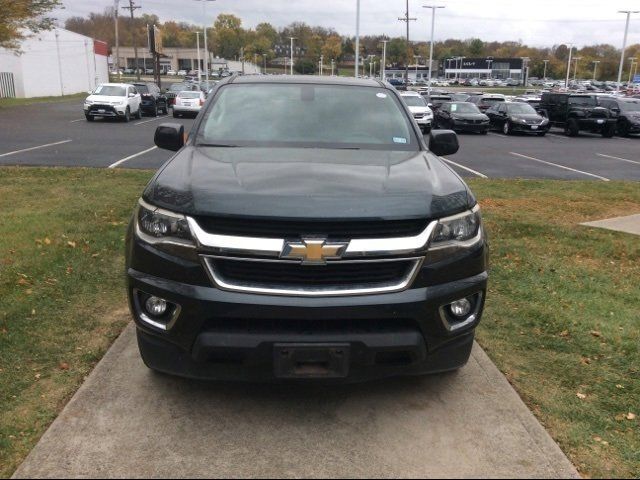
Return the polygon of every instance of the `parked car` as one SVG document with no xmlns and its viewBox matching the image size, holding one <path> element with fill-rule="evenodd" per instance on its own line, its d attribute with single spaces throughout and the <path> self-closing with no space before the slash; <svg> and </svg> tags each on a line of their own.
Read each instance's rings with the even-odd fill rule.
<svg viewBox="0 0 640 480">
<path fill-rule="evenodd" d="M 496 103 L 505 101 L 505 96 L 498 94 L 481 94 L 479 95 L 473 95 L 468 98 L 466 102 L 474 103 L 478 107 L 481 112 L 484 112 L 494 105 Z"/>
<path fill-rule="evenodd" d="M 196 116 L 200 111 L 205 102 L 206 98 L 204 92 L 199 90 L 195 91 L 182 91 L 177 94 L 173 108 L 173 117 L 183 116 L 186 114 Z"/>
<path fill-rule="evenodd" d="M 113 83 L 106 83 L 98 86 L 84 101 L 84 113 L 87 121 L 93 121 L 96 117 L 113 118 L 121 119 L 126 122 L 130 121 L 131 116 L 135 116 L 138 119 L 142 117 L 141 96 L 135 86 L 129 84 Z"/>
<path fill-rule="evenodd" d="M 451 97 L 451 101 L 458 102 L 466 102 L 470 96 L 472 94 L 470 94 L 466 92 L 454 92 L 456 93 L 451 93 L 449 96 Z"/>
<path fill-rule="evenodd" d="M 165 94 L 169 106 L 171 106 L 175 103 L 175 99 L 178 93 L 182 91 L 194 91 L 198 88 L 193 84 L 185 83 L 172 83 L 166 91 Z"/>
<path fill-rule="evenodd" d="M 187 75 L 187 71 L 185 70 L 179 70 L 178 72 L 178 76 L 185 76 Z"/>
<path fill-rule="evenodd" d="M 621 136 L 626 137 L 632 134 L 640 133 L 640 99 L 634 98 L 598 97 L 598 104 L 603 107 L 609 109 L 617 118 L 617 133 Z"/>
<path fill-rule="evenodd" d="M 486 135 L 489 130 L 489 118 L 479 110 L 477 106 L 472 103 L 466 102 L 444 102 L 435 113 L 435 128 L 440 128 L 449 129 L 458 132 L 474 132 Z"/>
<path fill-rule="evenodd" d="M 433 94 L 433 92 L 430 96 L 427 92 L 421 93 L 425 98 L 429 107 L 434 111 L 434 114 L 438 110 L 443 103 L 452 101 L 451 95 L 446 94 L 448 95 Z"/>
<path fill-rule="evenodd" d="M 401 97 L 411 112 L 416 122 L 423 132 L 427 133 L 431 131 L 434 117 L 433 112 L 428 106 L 426 101 L 418 92 L 401 92 Z"/>
<path fill-rule="evenodd" d="M 542 96 L 540 107 L 549 119 L 552 126 L 563 128 L 567 136 L 578 136 L 580 131 L 587 131 L 593 133 L 599 133 L 606 138 L 614 137 L 617 126 L 617 119 L 609 109 L 599 106 L 597 95 L 553 92 L 545 92 Z"/>
<path fill-rule="evenodd" d="M 157 116 L 159 112 L 163 114 L 168 114 L 168 103 L 166 95 L 161 92 L 158 86 L 154 83 L 148 82 L 136 83 L 133 84 L 141 95 L 141 106 L 143 113 L 147 113 L 153 116 Z"/>
<path fill-rule="evenodd" d="M 177 74 L 177 72 L 175 70 L 171 69 L 166 72 L 166 74 L 169 76 L 176 76 Z"/>
<path fill-rule="evenodd" d="M 192 134 L 185 140 L 184 125 L 160 124 L 155 135 L 156 146 L 177 152 L 149 183 L 137 205 L 126 239 L 127 289 L 142 358 L 150 369 L 191 378 L 224 380 L 353 382 L 399 375 L 418 375 L 458 369 L 469 360 L 476 327 L 481 319 L 487 288 L 487 246 L 478 203 L 467 185 L 439 157 L 457 152 L 457 136 L 451 131 L 435 131 L 423 136 L 393 87 L 373 80 L 320 77 L 247 76 L 223 84 L 193 125 Z"/>
<path fill-rule="evenodd" d="M 514 133 L 522 133 L 535 134 L 539 136 L 545 136 L 550 127 L 549 120 L 545 117 L 541 115 L 529 104 L 520 102 L 501 102 L 495 104 L 484 113 L 489 117 L 491 128 L 502 132 L 506 135 L 510 135 Z"/>
</svg>

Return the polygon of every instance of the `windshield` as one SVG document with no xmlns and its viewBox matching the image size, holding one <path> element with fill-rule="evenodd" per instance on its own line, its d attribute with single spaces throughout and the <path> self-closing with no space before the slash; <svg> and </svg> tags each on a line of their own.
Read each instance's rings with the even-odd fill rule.
<svg viewBox="0 0 640 480">
<path fill-rule="evenodd" d="M 405 96 L 403 95 L 402 97 L 407 106 L 420 107 L 427 107 L 427 104 L 425 100 L 421 96 L 417 95 Z"/>
<path fill-rule="evenodd" d="M 178 97 L 183 98 L 193 99 L 194 98 L 200 98 L 200 92 L 182 91 L 178 94 Z"/>
<path fill-rule="evenodd" d="M 576 96 L 572 97 L 569 97 L 568 102 L 571 105 L 594 106 L 596 106 L 596 100 L 594 97 L 586 96 L 582 97 Z"/>
<path fill-rule="evenodd" d="M 462 103 L 451 103 L 451 113 L 461 113 L 465 114 L 470 113 L 481 113 L 475 104 L 469 103 L 464 102 Z"/>
<path fill-rule="evenodd" d="M 93 93 L 93 95 L 104 96 L 109 96 L 122 97 L 126 96 L 126 91 L 125 87 L 117 86 L 102 85 L 97 88 Z"/>
<path fill-rule="evenodd" d="M 500 97 L 484 97 L 486 98 L 482 98 L 481 102 L 485 104 L 492 104 L 505 101 L 505 99 Z"/>
<path fill-rule="evenodd" d="M 182 84 L 173 84 L 169 87 L 169 91 L 176 92 L 178 92 L 184 90 L 186 87 L 186 85 Z"/>
<path fill-rule="evenodd" d="M 470 95 L 461 93 L 457 93 L 451 95 L 452 100 L 460 102 L 463 102 L 469 99 Z"/>
<path fill-rule="evenodd" d="M 419 149 L 417 138 L 413 134 L 409 117 L 405 114 L 395 95 L 382 88 L 333 85 L 281 84 L 232 84 L 221 87 L 207 111 L 198 133 L 198 143 L 231 146 L 294 147 L 393 150 L 415 151 Z"/>
<path fill-rule="evenodd" d="M 621 111 L 628 112 L 640 112 L 640 100 L 638 101 L 623 101 L 619 102 L 619 104 Z"/>
<path fill-rule="evenodd" d="M 141 93 L 148 93 L 149 91 L 147 86 L 145 85 L 134 85 L 140 94 Z"/>
<path fill-rule="evenodd" d="M 513 114 L 537 114 L 535 110 L 531 105 L 524 103 L 520 104 L 515 104 L 507 105 L 507 109 L 508 113 Z"/>
</svg>

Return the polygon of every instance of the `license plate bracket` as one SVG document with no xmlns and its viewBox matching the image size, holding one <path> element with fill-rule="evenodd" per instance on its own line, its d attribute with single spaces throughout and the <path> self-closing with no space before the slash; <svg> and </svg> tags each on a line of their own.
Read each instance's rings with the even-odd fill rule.
<svg viewBox="0 0 640 480">
<path fill-rule="evenodd" d="M 300 379 L 313 378 L 344 378 L 349 374 L 350 345 L 346 343 L 323 344 L 293 343 L 291 344 L 274 344 L 274 375 L 278 378 Z"/>
</svg>

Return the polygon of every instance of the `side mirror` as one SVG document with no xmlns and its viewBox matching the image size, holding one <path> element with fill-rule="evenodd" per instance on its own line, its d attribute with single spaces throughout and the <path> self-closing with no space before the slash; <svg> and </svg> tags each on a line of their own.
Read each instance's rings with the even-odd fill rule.
<svg viewBox="0 0 640 480">
<path fill-rule="evenodd" d="M 128 96 L 131 98 L 135 97 L 135 94 L 131 92 Z"/>
<path fill-rule="evenodd" d="M 458 138 L 455 132 L 451 130 L 432 130 L 429 135 L 428 142 L 429 150 L 436 155 L 440 156 L 453 155 L 459 150 L 459 145 Z"/>
<path fill-rule="evenodd" d="M 178 151 L 184 146 L 185 138 L 183 125 L 174 123 L 166 123 L 157 127 L 154 138 L 155 145 L 162 149 L 173 151 Z"/>
</svg>

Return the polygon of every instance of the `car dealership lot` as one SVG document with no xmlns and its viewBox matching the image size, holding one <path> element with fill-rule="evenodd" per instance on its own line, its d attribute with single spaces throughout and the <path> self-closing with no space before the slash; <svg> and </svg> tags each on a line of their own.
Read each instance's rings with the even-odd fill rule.
<svg viewBox="0 0 640 480">
<path fill-rule="evenodd" d="M 188 130 L 193 123 L 192 119 L 184 118 L 176 119 L 169 116 L 147 117 L 127 123 L 110 120 L 100 120 L 90 123 L 83 118 L 81 102 L 40 104 L 3 109 L 0 118 L 0 165 L 19 165 L 139 168 L 156 169 L 171 157 L 172 153 L 155 148 L 153 139 L 156 126 L 164 122 L 180 122 Z M 615 137 L 610 140 L 597 135 L 583 134 L 575 138 L 565 137 L 560 130 L 553 130 L 546 136 L 506 136 L 495 131 L 486 136 L 474 134 L 459 134 L 461 150 L 455 155 L 447 159 L 455 170 L 466 177 L 511 178 L 536 178 L 603 181 L 610 180 L 640 180 L 640 136 L 627 138 Z"/>
</svg>

